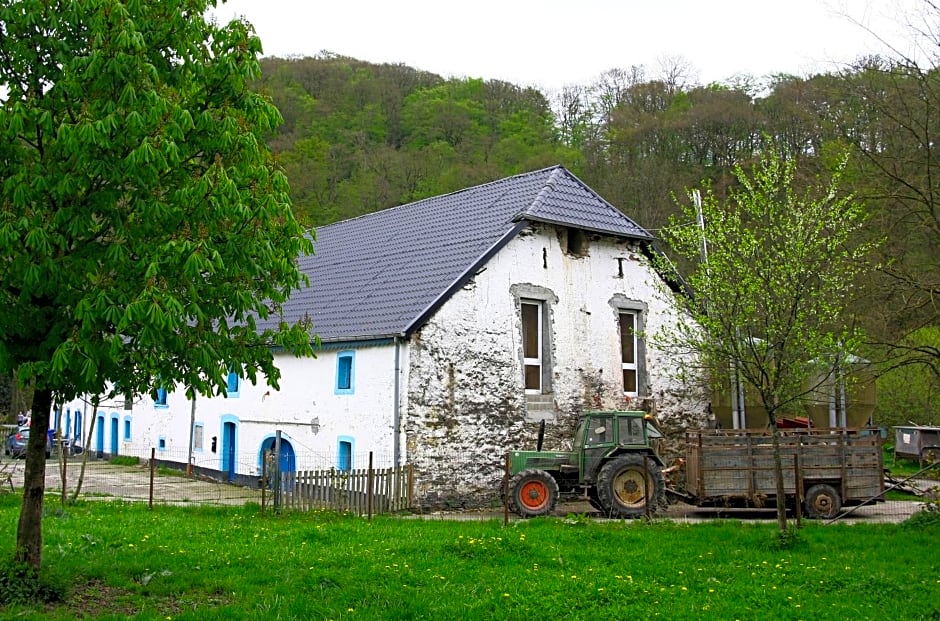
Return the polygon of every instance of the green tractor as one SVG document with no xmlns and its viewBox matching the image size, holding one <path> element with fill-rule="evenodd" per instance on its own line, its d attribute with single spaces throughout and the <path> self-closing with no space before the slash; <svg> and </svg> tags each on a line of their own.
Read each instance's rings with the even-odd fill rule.
<svg viewBox="0 0 940 621">
<path fill-rule="evenodd" d="M 665 486 L 662 461 L 650 444 L 662 435 L 643 411 L 599 411 L 585 413 L 578 427 L 574 442 L 575 450 L 568 452 L 541 451 L 545 424 L 540 427 L 537 451 L 516 451 L 511 454 L 511 474 L 505 491 L 509 509 L 523 517 L 534 517 L 548 514 L 553 511 L 560 495 L 585 495 L 595 509 L 610 517 L 637 517 L 656 510 L 664 498 Z"/>
</svg>

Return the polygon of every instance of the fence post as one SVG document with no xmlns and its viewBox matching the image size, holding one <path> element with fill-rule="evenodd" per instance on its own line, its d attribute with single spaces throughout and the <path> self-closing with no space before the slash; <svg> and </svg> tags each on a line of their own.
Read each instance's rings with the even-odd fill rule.
<svg viewBox="0 0 940 621">
<path fill-rule="evenodd" d="M 369 451 L 369 458 L 367 480 L 368 489 L 367 492 L 367 515 L 368 521 L 371 521 L 373 510 L 373 488 L 374 484 L 373 461 L 373 452 Z"/>
<path fill-rule="evenodd" d="M 281 430 L 276 431 L 274 454 L 274 508 L 275 512 L 279 511 L 281 504 L 281 476 L 280 463 L 281 441 Z"/>
<path fill-rule="evenodd" d="M 155 468 L 155 449 L 153 446 L 151 449 L 150 465 L 149 486 L 149 502 L 148 506 L 151 511 L 153 507 L 154 490 Z"/>
<path fill-rule="evenodd" d="M 269 451 L 264 451 L 262 455 L 261 489 L 261 515 L 264 515 L 266 502 L 266 492 L 268 476 L 267 465 Z"/>
<path fill-rule="evenodd" d="M 407 486 L 408 484 L 407 493 L 407 508 L 410 509 L 412 508 L 414 501 L 414 464 L 408 464 L 407 477 Z"/>
<path fill-rule="evenodd" d="M 504 465 L 504 475 L 502 485 L 502 495 L 504 514 L 504 527 L 508 526 L 509 518 L 509 492 L 508 488 L 509 484 L 509 478 L 511 467 L 511 456 L 508 451 L 505 456 Z"/>
<path fill-rule="evenodd" d="M 67 481 L 68 451 L 65 450 L 65 443 L 61 438 L 61 430 L 59 433 L 60 437 L 59 448 L 59 458 L 61 462 L 62 489 L 61 500 L 62 507 L 65 508 L 67 501 Z"/>
<path fill-rule="evenodd" d="M 798 453 L 794 453 L 794 458 L 794 484 L 795 498 L 795 513 L 796 527 L 801 528 L 802 505 L 804 494 L 799 457 Z"/>
</svg>

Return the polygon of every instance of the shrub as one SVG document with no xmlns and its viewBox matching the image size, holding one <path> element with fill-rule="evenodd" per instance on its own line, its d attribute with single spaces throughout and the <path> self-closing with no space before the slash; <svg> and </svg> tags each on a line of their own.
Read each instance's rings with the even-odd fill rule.
<svg viewBox="0 0 940 621">
<path fill-rule="evenodd" d="M 924 503 L 917 512 L 916 512 L 902 524 L 907 527 L 919 529 L 930 528 L 940 528 L 940 496 L 935 496 Z"/>
<path fill-rule="evenodd" d="M 58 602 L 64 600 L 66 590 L 62 584 L 57 584 L 45 576 L 41 579 L 32 568 L 23 563 L 11 563 L 0 568 L 0 606 L 7 606 L 13 604 L 27 604 L 39 602 L 44 603 Z"/>
</svg>

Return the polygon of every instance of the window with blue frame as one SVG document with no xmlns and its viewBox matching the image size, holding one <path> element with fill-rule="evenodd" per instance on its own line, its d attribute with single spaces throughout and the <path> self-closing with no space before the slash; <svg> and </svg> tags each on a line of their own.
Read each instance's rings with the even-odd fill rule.
<svg viewBox="0 0 940 621">
<path fill-rule="evenodd" d="M 158 450 L 163 451 L 167 450 L 166 449 L 166 440 L 164 436 L 159 436 L 158 441 Z"/>
<path fill-rule="evenodd" d="M 342 437 L 338 441 L 338 450 L 337 469 L 344 472 L 349 472 L 352 468 L 353 463 L 352 454 L 353 442 L 352 438 Z"/>
<path fill-rule="evenodd" d="M 233 367 L 229 367 L 229 370 L 227 378 L 226 391 L 226 395 L 231 398 L 239 396 L 240 390 L 240 378 L 238 372 Z"/>
<path fill-rule="evenodd" d="M 156 389 L 155 393 L 154 402 L 155 406 L 160 407 L 167 407 L 167 391 L 165 387 L 161 386 Z"/>
<path fill-rule="evenodd" d="M 124 417 L 123 421 L 124 423 L 124 430 L 123 437 L 126 442 L 131 440 L 131 417 Z"/>
<path fill-rule="evenodd" d="M 335 394 L 354 394 L 354 361 L 355 353 L 351 351 L 345 351 L 337 353 L 337 369 L 335 390 Z"/>
</svg>

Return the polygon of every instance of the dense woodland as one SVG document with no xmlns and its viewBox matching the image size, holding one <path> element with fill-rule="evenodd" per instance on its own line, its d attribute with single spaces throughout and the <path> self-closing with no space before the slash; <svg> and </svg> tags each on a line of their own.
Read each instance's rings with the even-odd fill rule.
<svg viewBox="0 0 940 621">
<path fill-rule="evenodd" d="M 806 76 L 776 75 L 761 83 L 743 77 L 732 83 L 701 85 L 687 81 L 681 64 L 650 77 L 641 66 L 607 71 L 592 84 L 567 87 L 556 94 L 486 79 L 448 79 L 400 64 L 373 64 L 328 53 L 311 58 L 265 59 L 260 89 L 272 97 L 285 121 L 269 142 L 289 176 L 295 214 L 314 227 L 510 175 L 560 163 L 653 233 L 677 214 L 690 189 L 708 184 L 719 194 L 732 181 L 734 165 L 748 166 L 759 149 L 772 144 L 785 156 L 795 158 L 806 180 L 835 166 L 847 152 L 850 159 L 844 187 L 871 208 L 870 236 L 886 238 L 876 277 L 859 284 L 853 321 L 865 325 L 870 341 L 866 356 L 880 364 L 878 423 L 889 424 L 910 421 L 940 425 L 940 319 L 936 297 L 940 290 L 940 169 L 937 152 L 940 135 L 940 72 L 936 60 L 925 67 L 907 59 L 864 58 L 841 73 Z"/>
</svg>

